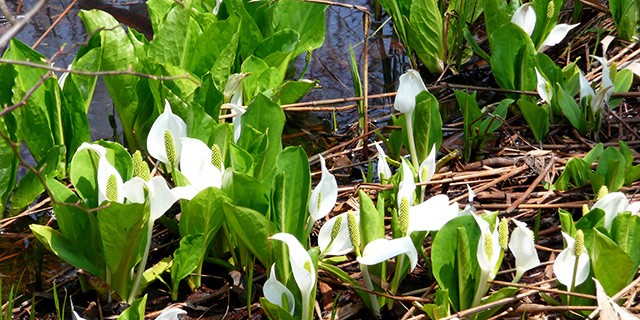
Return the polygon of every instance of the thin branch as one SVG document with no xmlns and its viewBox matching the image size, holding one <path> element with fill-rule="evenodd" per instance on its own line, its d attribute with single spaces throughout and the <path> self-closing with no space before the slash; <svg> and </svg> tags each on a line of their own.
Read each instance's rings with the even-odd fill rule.
<svg viewBox="0 0 640 320">
<path fill-rule="evenodd" d="M 33 18 L 44 5 L 46 4 L 47 0 L 40 0 L 30 11 L 25 14 L 24 18 L 15 24 L 0 37 L 0 52 L 4 49 L 12 38 L 20 32 L 24 27 L 30 23 Z"/>
</svg>

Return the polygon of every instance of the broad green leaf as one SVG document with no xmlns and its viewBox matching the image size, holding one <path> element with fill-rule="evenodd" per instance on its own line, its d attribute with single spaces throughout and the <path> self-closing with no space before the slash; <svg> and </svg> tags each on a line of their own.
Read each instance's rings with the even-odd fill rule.
<svg viewBox="0 0 640 320">
<path fill-rule="evenodd" d="M 422 308 L 428 316 L 432 319 L 437 319 L 449 316 L 450 314 L 450 301 L 448 291 L 438 288 L 436 291 L 434 304 L 425 304 Z"/>
<path fill-rule="evenodd" d="M 294 318 L 288 311 L 281 307 L 268 301 L 265 297 L 260 297 L 260 304 L 268 319 L 273 320 L 294 320 Z"/>
<path fill-rule="evenodd" d="M 242 127 L 250 126 L 259 131 L 267 134 L 268 143 L 264 161 L 255 168 L 255 175 L 259 180 L 271 182 L 274 173 L 274 168 L 277 156 L 282 151 L 282 134 L 285 122 L 285 116 L 280 106 L 267 98 L 266 96 L 259 94 L 253 102 L 249 106 L 246 112 L 242 117 Z"/>
<path fill-rule="evenodd" d="M 192 138 L 196 138 L 205 141 L 209 141 L 212 134 L 212 129 L 217 123 L 216 119 L 212 118 L 209 114 L 206 113 L 202 106 L 195 103 L 191 103 L 193 104 L 186 110 L 187 114 L 186 117 L 185 122 L 187 126 L 188 136 Z M 218 113 L 219 115 L 219 108 Z"/>
<path fill-rule="evenodd" d="M 252 55 L 257 46 L 263 39 L 263 35 L 260 30 L 253 17 L 250 15 L 245 7 L 245 1 L 241 0 L 226 0 L 224 3 L 229 14 L 233 14 L 235 12 L 240 16 L 242 21 L 241 26 L 239 40 L 240 45 L 239 48 L 241 60 L 245 60 Z"/>
<path fill-rule="evenodd" d="M 98 212 L 97 216 L 101 237 L 104 256 L 111 276 L 111 288 L 122 297 L 128 297 L 132 284 L 131 271 L 142 257 L 147 239 L 148 228 L 153 226 L 148 226 L 149 212 L 149 207 L 148 203 L 142 204 L 135 203 L 125 204 L 111 202 L 108 206 Z"/>
<path fill-rule="evenodd" d="M 625 253 L 623 249 L 610 239 L 599 231 L 595 230 L 595 235 L 593 245 L 589 253 L 594 275 L 602 285 L 608 295 L 612 296 L 626 286 L 632 278 L 636 271 L 633 267 L 633 262 L 629 256 Z"/>
<path fill-rule="evenodd" d="M 538 53 L 536 56 L 536 62 L 538 69 L 551 84 L 553 88 L 557 85 L 564 89 L 564 77 L 562 71 L 559 66 L 555 64 L 555 62 L 544 53 Z"/>
<path fill-rule="evenodd" d="M 523 99 L 519 99 L 517 103 L 525 119 L 533 133 L 537 141 L 541 141 L 548 134 L 550 122 L 549 118 L 549 114 L 547 110 L 533 103 Z"/>
<path fill-rule="evenodd" d="M 440 114 L 438 101 L 431 93 L 424 91 L 419 94 L 416 98 L 416 108 L 413 114 L 413 119 L 414 137 L 418 159 L 422 162 L 428 155 L 434 144 L 437 151 L 442 143 L 442 119 Z"/>
<path fill-rule="evenodd" d="M 231 144 L 229 147 L 229 152 L 231 159 L 231 165 L 234 170 L 238 172 L 253 176 L 254 160 L 250 153 L 235 144 Z"/>
<path fill-rule="evenodd" d="M 601 155 L 604 150 L 603 143 L 599 143 L 594 146 L 592 150 L 591 150 L 585 155 L 583 159 L 586 163 L 590 165 L 594 163 Z"/>
<path fill-rule="evenodd" d="M 520 288 L 508 287 L 504 287 L 493 293 L 486 299 L 482 301 L 482 304 L 488 304 L 495 301 L 506 298 L 512 297 Z M 481 320 L 488 319 L 502 309 L 507 306 L 501 305 L 482 312 L 477 315 L 476 319 Z"/>
<path fill-rule="evenodd" d="M 586 185 L 590 177 L 591 169 L 590 165 L 582 159 L 578 158 L 573 158 L 568 161 L 566 165 L 564 170 L 560 176 L 554 183 L 554 189 L 561 191 L 565 191 L 570 189 L 582 187 L 582 186 Z"/>
<path fill-rule="evenodd" d="M 29 226 L 36 237 L 46 248 L 55 254 L 55 255 L 79 269 L 82 269 L 91 274 L 98 275 L 101 273 L 100 268 L 92 264 L 82 253 L 77 250 L 76 244 L 75 244 L 66 238 L 59 232 L 50 227 L 34 224 Z"/>
<path fill-rule="evenodd" d="M 62 129 L 60 105 L 48 100 L 51 94 L 48 90 L 47 83 L 57 84 L 54 78 L 49 78 L 30 95 L 28 107 L 20 108 L 19 111 L 21 120 L 19 123 L 24 141 L 36 161 L 40 161 L 54 145 L 64 145 L 64 135 Z M 47 73 L 44 69 L 15 65 L 15 83 L 13 89 L 12 105 L 20 102 L 29 90 L 36 86 Z M 28 61 L 35 63 L 44 63 L 46 58 L 17 39 L 12 38 L 10 48 L 4 53 L 4 58 L 13 60 Z"/>
<path fill-rule="evenodd" d="M 145 320 L 145 310 L 147 298 L 147 295 L 145 295 L 141 298 L 137 299 L 119 316 L 118 316 L 117 320 Z"/>
<path fill-rule="evenodd" d="M 0 163 L 3 163 L 0 167 L 0 205 L 2 209 L 0 212 L 5 212 L 4 211 L 8 197 L 13 191 L 16 181 L 16 176 L 18 168 L 18 157 L 14 152 L 9 143 L 3 139 L 0 138 Z M 1 118 L 0 119 L 0 132 L 10 138 L 10 142 L 17 144 L 19 143 L 17 125 L 13 114 L 8 114 Z M 0 83 L 2 83 L 3 79 L 0 79 Z M 2 68 L 0 65 L 0 71 Z"/>
<path fill-rule="evenodd" d="M 385 231 L 384 224 L 384 212 L 380 212 L 375 206 L 368 194 L 361 190 L 358 192 L 360 207 L 360 224 L 361 244 L 363 248 L 370 242 L 380 238 L 384 238 Z"/>
<path fill-rule="evenodd" d="M 438 7 L 438 2 L 435 0 L 424 0 L 420 1 L 412 1 L 410 11 L 408 35 L 411 43 L 411 48 L 414 49 L 418 57 L 430 73 L 435 74 L 439 74 L 442 70 L 444 66 L 444 27 L 442 15 Z"/>
<path fill-rule="evenodd" d="M 562 231 L 563 231 L 572 237 L 574 237 L 577 230 L 576 229 L 571 213 L 564 209 L 559 209 L 558 212 Z"/>
<path fill-rule="evenodd" d="M 223 88 L 230 73 L 230 69 L 234 64 L 239 41 L 241 19 L 238 14 L 232 14 L 225 20 L 214 23 L 205 28 L 201 34 L 197 37 L 191 58 L 188 62 L 188 70 L 199 76 L 204 75 L 207 71 L 211 71 L 211 74 L 216 84 L 219 88 Z"/>
<path fill-rule="evenodd" d="M 154 39 L 150 43 L 147 53 L 149 58 L 160 64 L 167 64 L 183 68 L 186 68 L 188 61 L 189 51 L 193 44 L 190 39 L 198 34 L 192 34 L 193 28 L 192 24 L 197 24 L 190 17 L 190 7 L 174 6 L 169 12 L 160 26 L 160 30 L 154 35 Z"/>
<path fill-rule="evenodd" d="M 617 191 L 623 186 L 625 178 L 624 176 L 625 168 L 625 159 L 618 149 L 613 147 L 607 147 L 600 157 L 596 170 L 596 174 L 603 175 L 605 180 L 605 183 L 610 191 Z"/>
<path fill-rule="evenodd" d="M 617 32 L 619 37 L 625 40 L 631 40 L 632 37 L 637 34 L 638 16 L 638 12 L 639 8 L 636 1 L 632 0 L 609 0 L 609 5 L 613 19 L 615 23 Z"/>
<path fill-rule="evenodd" d="M 636 270 L 640 264 L 640 216 L 632 215 L 628 212 L 624 212 L 619 214 L 613 221 L 611 229 L 611 239 L 617 243 L 630 257 L 633 262 L 633 270 Z"/>
<path fill-rule="evenodd" d="M 457 279 L 458 284 L 459 304 L 460 310 L 464 310 L 473 306 L 474 296 L 480 284 L 476 282 L 474 270 L 474 265 L 472 261 L 476 261 L 476 256 L 473 251 L 470 251 L 470 240 L 464 227 L 458 227 L 456 255 Z"/>
<path fill-rule="evenodd" d="M 564 90 L 560 84 L 556 84 L 556 88 L 555 92 L 556 94 L 553 99 L 555 99 L 562 112 L 567 118 L 574 128 L 576 128 L 581 134 L 585 134 L 587 129 L 586 115 L 580 107 L 573 98 Z"/>
<path fill-rule="evenodd" d="M 634 76 L 633 72 L 629 69 L 624 69 L 617 72 L 615 76 L 614 83 L 614 93 L 625 93 L 629 91 L 633 82 Z M 613 98 L 609 100 L 608 106 L 612 109 L 619 105 L 623 98 Z"/>
<path fill-rule="evenodd" d="M 33 171 L 28 171 L 19 182 L 16 187 L 15 192 L 11 198 L 11 213 L 16 214 L 22 211 L 36 199 L 41 193 L 45 191 L 45 187 L 38 178 L 38 177 Z M 42 178 L 54 177 L 63 174 L 65 165 L 65 150 L 64 146 L 55 146 L 46 154 L 36 167 Z"/>
<path fill-rule="evenodd" d="M 536 16 L 536 21 L 534 30 L 531 37 L 536 48 L 541 44 L 557 23 L 560 11 L 564 4 L 564 0 L 536 0 L 531 3 Z M 553 1 L 553 6 L 548 4 Z M 552 8 L 552 11 L 548 10 Z"/>
<path fill-rule="evenodd" d="M 509 106 L 514 103 L 514 99 L 503 99 L 494 110 L 493 112 L 489 113 L 489 117 L 483 120 L 480 126 L 480 132 L 486 135 L 492 133 L 502 125 L 505 121 L 507 114 Z"/>
<path fill-rule="evenodd" d="M 179 247 L 175 252 L 173 262 L 171 268 L 172 292 L 172 297 L 177 297 L 177 294 L 180 281 L 186 277 L 200 266 L 203 258 L 202 252 L 205 247 L 204 237 L 202 233 L 197 233 L 195 234 L 190 234 L 181 238 Z"/>
<path fill-rule="evenodd" d="M 301 99 L 317 85 L 317 81 L 301 80 L 296 81 L 287 81 L 282 84 L 272 97 L 275 102 L 281 105 L 293 103 L 297 102 Z"/>
<path fill-rule="evenodd" d="M 74 73 L 69 73 L 64 83 L 63 92 L 65 96 L 69 94 L 77 94 L 81 99 L 85 112 L 88 112 L 97 80 L 96 76 L 81 75 Z M 74 69 L 94 72 L 100 69 L 102 58 L 102 48 L 100 48 L 100 37 L 97 33 L 89 39 L 87 46 L 81 47 L 72 64 Z"/>
<path fill-rule="evenodd" d="M 454 92 L 464 120 L 463 131 L 464 138 L 463 143 L 463 154 L 466 162 L 470 161 L 472 154 L 477 147 L 480 138 L 476 138 L 477 136 L 483 134 L 478 130 L 481 122 L 482 113 L 477 104 L 476 97 L 476 91 L 470 94 L 463 91 L 457 90 Z"/>
<path fill-rule="evenodd" d="M 248 208 L 232 205 L 225 202 L 224 209 L 227 220 L 232 231 L 257 259 L 264 265 L 271 265 L 272 262 L 269 257 L 269 250 L 270 246 L 268 240 L 269 237 L 277 232 L 277 228 L 272 224 L 264 214 Z"/>
<path fill-rule="evenodd" d="M 307 218 L 308 204 L 311 187 L 311 178 L 309 164 L 307 156 L 304 150 L 300 147 L 286 147 L 278 156 L 276 162 L 276 176 L 281 175 L 282 184 L 276 184 L 274 178 L 274 183 L 272 189 L 273 212 L 275 218 L 270 219 L 280 226 L 279 231 L 292 234 L 298 238 L 302 244 L 306 239 L 305 229 Z"/>
<path fill-rule="evenodd" d="M 170 10 L 172 6 L 173 2 L 166 0 L 150 0 L 146 2 L 148 10 L 150 19 L 154 34 L 158 33 L 160 31 L 160 27 L 166 16 Z"/>
<path fill-rule="evenodd" d="M 460 297 L 461 293 L 460 288 L 463 284 L 459 282 L 460 263 L 459 256 L 465 254 L 470 256 L 470 259 L 466 260 L 471 265 L 464 267 L 473 274 L 477 274 L 479 267 L 475 255 L 480 235 L 480 231 L 474 218 L 469 215 L 465 215 L 456 218 L 448 222 L 436 235 L 433 241 L 431 256 L 433 273 L 441 289 L 448 290 L 453 309 L 459 311 L 462 307 Z M 459 228 L 464 228 L 468 241 L 468 252 L 457 252 L 459 247 L 458 240 Z M 473 279 L 471 287 L 475 287 L 475 279 Z"/>
<path fill-rule="evenodd" d="M 323 44 L 326 30 L 326 22 L 325 11 L 327 6 L 322 4 L 293 0 L 281 0 L 277 2 L 274 14 L 275 31 L 292 30 L 299 34 L 299 40 L 292 52 L 291 58 L 294 58 L 310 49 L 314 49 L 318 48 Z"/>
<path fill-rule="evenodd" d="M 509 22 L 510 18 L 508 13 L 509 9 L 505 0 L 483 0 L 484 10 L 484 16 L 487 33 L 489 36 L 496 30 L 503 25 Z M 489 37 L 489 38 L 491 42 L 491 37 Z"/>
<path fill-rule="evenodd" d="M 258 212 L 265 216 L 269 213 L 269 190 L 264 185 L 254 178 L 248 175 L 228 170 L 224 174 L 222 184 L 222 189 L 225 195 L 232 199 L 232 203 L 237 206 L 249 208 Z"/>
<path fill-rule="evenodd" d="M 537 83 L 535 71 L 535 67 L 536 63 L 535 58 L 536 52 L 532 42 L 528 35 L 518 26 L 510 22 L 503 25 L 490 35 L 491 51 L 491 65 L 494 76 L 501 88 L 530 91 L 534 91 Z"/>
<path fill-rule="evenodd" d="M 138 60 L 134 51 L 134 47 L 118 21 L 108 14 L 102 11 L 96 10 L 86 11 L 82 10 L 79 14 L 83 21 L 87 30 L 87 34 L 99 33 L 102 47 L 100 70 L 104 71 L 129 70 L 127 69 L 138 70 Z M 138 112 L 138 94 L 137 85 L 140 78 L 129 75 L 117 75 L 103 78 L 114 104 L 122 124 L 122 128 L 128 145 L 132 150 L 136 150 L 138 145 L 134 136 L 134 125 Z"/>
</svg>

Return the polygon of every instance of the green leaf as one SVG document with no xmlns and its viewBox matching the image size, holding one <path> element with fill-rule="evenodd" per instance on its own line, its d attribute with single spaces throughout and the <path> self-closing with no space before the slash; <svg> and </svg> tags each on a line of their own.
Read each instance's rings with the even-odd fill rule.
<svg viewBox="0 0 640 320">
<path fill-rule="evenodd" d="M 145 295 L 141 298 L 137 299 L 119 316 L 118 316 L 117 320 L 145 320 L 145 310 L 147 298 L 147 295 Z"/>
<path fill-rule="evenodd" d="M 449 316 L 450 314 L 450 302 L 448 292 L 449 291 L 438 288 L 436 291 L 434 304 L 425 304 L 422 308 L 425 313 L 432 319 L 437 319 Z"/>
<path fill-rule="evenodd" d="M 28 108 L 19 108 L 21 132 L 25 143 L 36 161 L 40 161 L 54 145 L 64 145 L 64 136 L 62 129 L 60 105 L 46 101 L 51 94 L 47 88 L 48 83 L 57 84 L 54 78 L 49 78 L 30 95 Z M 14 65 L 15 73 L 15 82 L 13 90 L 12 104 L 19 103 L 27 93 L 31 89 L 37 85 L 48 71 L 43 69 L 24 66 Z M 12 38 L 10 48 L 4 53 L 4 58 L 21 61 L 30 61 L 34 63 L 45 63 L 46 58 L 17 39 Z"/>
<path fill-rule="evenodd" d="M 223 88 L 226 81 L 235 62 L 236 54 L 239 42 L 241 19 L 239 15 L 234 13 L 225 20 L 215 22 L 204 29 L 202 33 L 197 37 L 195 45 L 192 49 L 191 59 L 188 62 L 188 70 L 199 76 L 204 75 L 207 71 L 211 71 L 211 75 L 219 88 Z"/>
<path fill-rule="evenodd" d="M 625 93 L 629 91 L 633 82 L 634 76 L 633 72 L 629 69 L 624 69 L 617 72 L 615 76 L 614 83 L 614 93 Z M 608 105 L 610 109 L 617 107 L 622 100 L 622 98 L 613 98 L 609 101 Z"/>
<path fill-rule="evenodd" d="M 467 303 L 466 295 L 470 289 L 475 293 L 476 281 L 473 277 L 462 280 L 469 281 L 467 285 L 471 288 L 465 289 L 465 298 L 461 299 L 462 292 L 460 290 L 465 284 L 460 282 L 459 272 L 461 272 L 460 266 L 462 254 L 469 257 L 463 259 L 465 263 L 464 269 L 468 270 L 473 275 L 477 274 L 479 267 L 477 261 L 474 257 L 477 250 L 478 241 L 480 236 L 480 231 L 474 218 L 469 215 L 458 217 L 448 222 L 436 235 L 433 241 L 431 254 L 433 273 L 441 289 L 448 290 L 453 309 L 457 311 L 464 309 L 463 303 Z M 459 246 L 459 228 L 463 228 L 468 240 L 467 252 L 458 252 L 459 248 L 465 248 L 461 243 Z"/>
<path fill-rule="evenodd" d="M 6 205 L 7 199 L 14 189 L 19 162 L 18 157 L 14 152 L 9 143 L 3 139 L 0 139 L 0 161 L 3 165 L 0 168 L 0 209 L 0 217 L 2 216 L 1 212 L 4 212 Z M 8 114 L 1 118 L 0 119 L 0 132 L 10 138 L 10 142 L 17 144 L 19 143 L 17 125 L 13 114 Z M 0 83 L 2 83 L 3 79 L 0 79 Z"/>
<path fill-rule="evenodd" d="M 85 25 L 88 34 L 98 33 L 100 36 L 102 60 L 99 67 L 101 71 L 129 70 L 127 69 L 138 70 L 138 60 L 135 54 L 133 45 L 117 20 L 105 12 L 97 10 L 86 11 L 82 10 L 79 14 Z M 138 114 L 138 106 L 139 100 L 137 86 L 140 78 L 127 75 L 118 75 L 103 78 L 119 116 L 127 143 L 132 150 L 137 150 L 137 144 L 134 135 L 134 124 Z"/>
<path fill-rule="evenodd" d="M 472 261 L 476 261 L 476 257 L 470 249 L 469 237 L 464 227 L 458 227 L 456 255 L 456 262 L 458 281 L 459 305 L 461 310 L 467 309 L 473 306 L 474 296 L 479 286 L 476 282 L 474 275 Z"/>
<path fill-rule="evenodd" d="M 430 73 L 434 74 L 438 74 L 442 71 L 445 58 L 444 55 L 444 38 L 443 34 L 444 26 L 441 12 L 438 7 L 438 2 L 435 0 L 426 0 L 422 1 L 412 1 L 410 11 L 408 34 L 412 49 L 414 49 L 418 57 Z"/>
<path fill-rule="evenodd" d="M 250 208 L 261 213 L 266 216 L 269 212 L 270 203 L 269 202 L 269 190 L 264 185 L 254 178 L 248 175 L 227 170 L 223 176 L 222 187 L 224 194 L 231 198 L 234 205 Z"/>
<path fill-rule="evenodd" d="M 32 224 L 31 223 L 30 228 L 38 240 L 49 250 L 55 254 L 55 255 L 79 269 L 82 269 L 93 275 L 100 275 L 101 273 L 100 269 L 89 261 L 82 253 L 78 251 L 76 245 L 71 241 L 65 237 L 59 232 L 47 226 Z"/>
<path fill-rule="evenodd" d="M 169 12 L 160 26 L 160 30 L 154 35 L 154 39 L 150 43 L 147 53 L 148 57 L 159 64 L 166 64 L 176 66 L 181 68 L 185 68 L 189 60 L 187 59 L 191 45 L 191 38 L 197 36 L 192 33 L 191 19 L 189 12 L 191 8 L 182 6 L 174 6 Z"/>
<path fill-rule="evenodd" d="M 286 147 L 278 156 L 276 162 L 276 171 L 272 188 L 273 213 L 275 217 L 270 218 L 280 227 L 279 231 L 293 234 L 302 244 L 307 238 L 305 230 L 306 225 L 309 199 L 311 187 L 311 175 L 307 156 L 303 148 L 299 147 Z M 282 181 L 276 184 L 277 179 Z"/>
<path fill-rule="evenodd" d="M 300 100 L 316 86 L 318 82 L 317 81 L 301 80 L 296 81 L 287 81 L 282 84 L 272 97 L 275 102 L 282 105 L 298 102 Z"/>
<path fill-rule="evenodd" d="M 607 147 L 600 157 L 596 170 L 596 174 L 603 175 L 605 180 L 605 183 L 610 191 L 617 191 L 623 186 L 625 179 L 624 175 L 625 173 L 625 158 L 615 147 Z"/>
<path fill-rule="evenodd" d="M 202 266 L 202 264 L 209 251 L 210 246 L 217 232 L 224 221 L 225 216 L 223 206 L 224 198 L 220 189 L 214 187 L 210 187 L 201 191 L 192 199 L 188 201 L 184 200 L 181 201 L 182 213 L 180 217 L 179 225 L 180 235 L 183 237 L 199 234 L 203 236 L 202 245 L 198 254 L 199 259 L 198 266 Z"/>
<path fill-rule="evenodd" d="M 616 26 L 616 30 L 619 37 L 625 40 L 630 40 L 636 33 L 638 21 L 638 6 L 634 0 L 610 0 L 609 4 L 612 16 Z"/>
<path fill-rule="evenodd" d="M 629 256 L 613 241 L 599 231 L 595 230 L 595 235 L 593 245 L 589 252 L 594 275 L 602 285 L 607 295 L 612 296 L 626 286 L 632 278 L 636 271 L 633 267 L 633 262 Z"/>
<path fill-rule="evenodd" d="M 422 91 L 416 98 L 416 107 L 413 116 L 414 137 L 418 159 L 422 162 L 428 155 L 435 143 L 436 152 L 442 143 L 442 119 L 440 114 L 438 101 L 432 94 L 426 91 Z"/>
<path fill-rule="evenodd" d="M 495 301 L 506 298 L 514 296 L 519 289 L 520 288 L 508 287 L 504 287 L 491 294 L 487 299 L 483 300 L 481 305 L 488 304 Z M 488 319 L 502 309 L 507 306 L 501 305 L 482 312 L 477 315 L 476 319 L 481 320 Z"/>
<path fill-rule="evenodd" d="M 271 265 L 271 261 L 269 257 L 269 247 L 268 239 L 271 235 L 276 233 L 277 228 L 271 223 L 265 215 L 252 209 L 224 203 L 224 210 L 227 220 L 233 232 L 259 261 L 264 265 Z"/>
<path fill-rule="evenodd" d="M 552 87 L 558 85 L 565 90 L 564 81 L 564 77 L 562 71 L 559 66 L 555 64 L 555 63 L 550 57 L 543 53 L 536 53 L 536 63 L 539 70 L 546 79 L 551 83 Z"/>
<path fill-rule="evenodd" d="M 567 118 L 574 128 L 576 128 L 581 134 L 585 134 L 587 129 L 586 115 L 580 107 L 572 97 L 557 83 L 556 87 L 554 99 L 555 99 L 562 112 Z"/>
<path fill-rule="evenodd" d="M 547 110 L 533 103 L 523 99 L 519 99 L 517 102 L 524 117 L 529 126 L 533 133 L 537 141 L 541 141 L 545 137 L 549 130 L 550 121 L 549 118 L 549 114 Z"/>
<path fill-rule="evenodd" d="M 463 117 L 463 132 L 464 136 L 463 145 L 463 153 L 465 162 L 469 162 L 473 154 L 477 149 L 479 145 L 479 138 L 475 138 L 476 136 L 481 135 L 479 128 L 482 113 L 477 104 L 476 97 L 476 91 L 470 94 L 464 91 L 456 90 L 454 93 Z"/>
<path fill-rule="evenodd" d="M 636 270 L 640 264 L 640 216 L 634 215 L 624 211 L 614 218 L 611 229 L 611 239 L 617 243 L 630 257 L 633 262 L 633 270 Z"/>
<path fill-rule="evenodd" d="M 490 40 L 492 52 L 491 59 L 491 66 L 494 76 L 501 88 L 519 90 L 534 91 L 537 83 L 535 69 L 535 58 L 536 52 L 532 42 L 528 35 L 518 26 L 510 22 L 503 25 L 490 35 Z M 513 95 L 508 95 L 513 99 Z"/>
<path fill-rule="evenodd" d="M 575 188 L 578 188 L 586 185 L 590 178 L 591 168 L 589 164 L 582 159 L 578 158 L 573 158 L 568 161 L 562 173 L 559 177 L 554 184 L 554 188 L 560 191 L 564 191 Z"/>
<path fill-rule="evenodd" d="M 309 49 L 314 49 L 318 48 L 323 44 L 326 30 L 326 18 L 324 13 L 327 7 L 326 5 L 294 0 L 280 0 L 277 3 L 274 13 L 274 22 L 276 26 L 275 31 L 292 30 L 299 34 L 299 41 L 292 52 L 293 59 Z"/>
<path fill-rule="evenodd" d="M 536 0 L 531 4 L 536 15 L 536 21 L 534 31 L 531 36 L 531 38 L 536 46 L 536 48 L 541 44 L 557 23 L 560 11 L 564 4 L 564 0 Z M 553 12 L 547 12 L 549 8 L 549 2 L 553 2 Z"/>
<path fill-rule="evenodd" d="M 148 203 L 142 204 L 135 203 L 125 204 L 111 202 L 107 207 L 99 211 L 97 216 L 101 237 L 104 255 L 111 277 L 111 288 L 115 291 L 122 297 L 128 297 L 132 284 L 131 271 L 141 259 L 147 239 L 148 226 L 149 212 L 149 207 Z"/>
<path fill-rule="evenodd" d="M 484 16 L 487 34 L 490 36 L 496 30 L 503 25 L 509 22 L 510 18 L 508 14 L 509 9 L 505 0 L 483 0 L 484 10 Z M 491 37 L 488 38 L 491 40 Z"/>
<path fill-rule="evenodd" d="M 41 182 L 33 171 L 28 171 L 19 182 L 11 199 L 11 213 L 16 214 L 22 211 L 36 199 L 41 193 L 45 191 L 45 187 Z M 65 150 L 64 146 L 55 146 L 46 154 L 36 167 L 42 178 L 54 177 L 63 174 L 65 165 Z"/>
<path fill-rule="evenodd" d="M 186 277 L 192 272 L 198 268 L 201 263 L 203 258 L 202 253 L 204 247 L 205 249 L 204 235 L 201 233 L 186 235 L 181 238 L 179 248 L 175 251 L 174 256 L 173 263 L 171 267 L 172 295 L 177 294 L 180 281 Z"/>
<path fill-rule="evenodd" d="M 360 207 L 360 221 L 361 243 L 363 248 L 370 242 L 380 238 L 384 238 L 385 233 L 384 222 L 384 211 L 380 211 L 375 206 L 368 194 L 361 190 L 358 191 Z"/>
<path fill-rule="evenodd" d="M 562 231 L 563 231 L 572 237 L 574 237 L 575 234 L 577 230 L 576 229 L 571 213 L 564 209 L 559 209 L 558 212 L 560 220 L 561 226 Z"/>
<path fill-rule="evenodd" d="M 268 301 L 265 297 L 260 297 L 260 304 L 262 309 L 270 320 L 294 320 L 294 318 L 288 311 L 281 307 Z"/>
</svg>

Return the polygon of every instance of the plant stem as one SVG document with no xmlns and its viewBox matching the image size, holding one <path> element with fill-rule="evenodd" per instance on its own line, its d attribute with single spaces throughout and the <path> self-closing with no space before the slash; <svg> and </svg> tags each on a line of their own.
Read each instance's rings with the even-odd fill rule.
<svg viewBox="0 0 640 320">
<path fill-rule="evenodd" d="M 402 277 L 402 272 L 404 261 L 405 254 L 404 256 L 404 254 L 397 256 L 395 270 L 392 281 L 390 287 L 390 291 L 392 295 L 396 294 L 399 287 L 400 281 Z M 393 307 L 393 303 L 394 301 L 390 299 L 387 303 L 387 308 L 390 309 Z"/>
<path fill-rule="evenodd" d="M 577 269 L 578 269 L 579 256 L 576 256 L 576 259 L 574 264 L 573 269 L 571 284 L 569 291 L 571 292 L 575 292 L 575 288 L 577 286 L 575 285 Z M 567 303 L 570 307 L 572 301 L 572 297 L 573 296 L 569 295 L 567 297 Z"/>
<path fill-rule="evenodd" d="M 376 290 L 373 286 L 373 285 L 368 269 L 368 265 L 360 264 L 360 268 L 366 288 L 372 291 Z M 371 301 L 371 307 L 374 314 L 378 319 L 381 316 L 380 311 L 380 307 L 376 296 L 370 293 L 369 292 L 369 297 Z"/>
<path fill-rule="evenodd" d="M 154 220 L 149 219 L 148 224 L 147 240 L 144 251 L 143 256 L 140 262 L 136 273 L 136 277 L 127 302 L 131 305 L 135 300 L 139 287 L 147 262 L 151 243 L 152 239 L 153 226 Z"/>
<path fill-rule="evenodd" d="M 419 171 L 419 166 L 414 138 L 413 131 L 412 118 L 413 112 L 406 114 L 405 115 L 406 127 L 407 131 L 407 135 L 411 157 L 412 164 L 417 173 L 418 169 Z"/>
<path fill-rule="evenodd" d="M 483 271 L 482 269 L 480 278 L 478 283 L 478 287 L 473 301 L 473 305 L 471 306 L 476 306 L 480 305 L 482 299 L 488 288 L 488 286 L 489 272 Z"/>
</svg>

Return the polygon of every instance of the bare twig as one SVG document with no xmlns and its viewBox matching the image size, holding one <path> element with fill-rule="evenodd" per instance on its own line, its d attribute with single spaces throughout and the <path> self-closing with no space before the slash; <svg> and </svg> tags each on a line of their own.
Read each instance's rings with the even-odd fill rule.
<svg viewBox="0 0 640 320">
<path fill-rule="evenodd" d="M 36 4 L 30 11 L 25 14 L 24 18 L 16 23 L 0 37 L 0 51 L 2 51 L 13 37 L 19 33 L 24 27 L 30 23 L 33 18 L 42 7 L 46 4 L 47 0 L 39 0 Z"/>
</svg>

